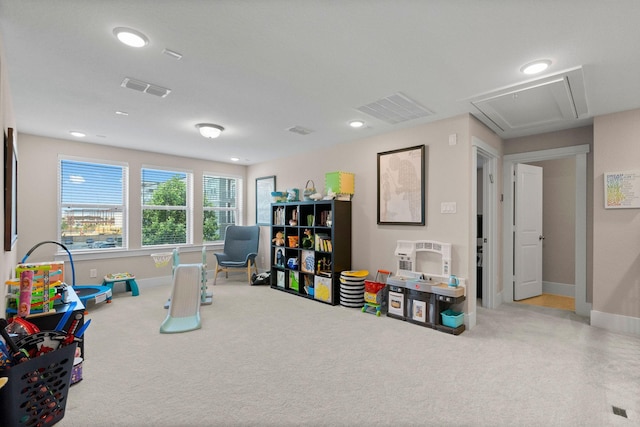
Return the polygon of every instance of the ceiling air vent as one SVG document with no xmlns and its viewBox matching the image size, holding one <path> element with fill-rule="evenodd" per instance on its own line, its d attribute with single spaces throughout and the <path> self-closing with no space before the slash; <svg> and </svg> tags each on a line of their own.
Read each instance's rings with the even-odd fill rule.
<svg viewBox="0 0 640 427">
<path fill-rule="evenodd" d="M 287 129 L 288 131 L 302 135 L 307 135 L 313 132 L 312 130 L 305 128 L 301 126 L 294 126 L 292 127 Z"/>
<path fill-rule="evenodd" d="M 410 98 L 401 92 L 398 92 L 390 96 L 383 98 L 371 103 L 357 108 L 360 112 L 367 114 L 390 124 L 395 124 L 432 115 L 434 113 Z"/>
<path fill-rule="evenodd" d="M 121 86 L 127 88 L 141 92 L 146 93 L 164 98 L 172 91 L 166 88 L 148 83 L 138 80 L 130 78 L 125 78 L 121 84 Z"/>
<path fill-rule="evenodd" d="M 588 112 L 584 87 L 582 70 L 580 67 L 568 71 L 505 88 L 481 95 L 470 100 L 471 104 L 482 114 L 477 117 L 503 137 L 510 137 L 542 125 L 546 126 L 559 125 L 585 118 Z"/>
</svg>

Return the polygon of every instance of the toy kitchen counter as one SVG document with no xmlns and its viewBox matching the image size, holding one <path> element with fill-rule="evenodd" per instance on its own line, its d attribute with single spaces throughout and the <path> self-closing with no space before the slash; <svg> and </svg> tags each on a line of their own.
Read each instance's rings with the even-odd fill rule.
<svg viewBox="0 0 640 427">
<path fill-rule="evenodd" d="M 443 332 L 459 335 L 465 330 L 464 319 L 464 313 L 454 311 L 451 307 L 461 303 L 465 300 L 465 290 L 463 286 L 452 287 L 444 283 L 430 281 L 419 279 L 394 276 L 387 279 L 387 316 L 419 325 L 436 329 Z"/>
</svg>

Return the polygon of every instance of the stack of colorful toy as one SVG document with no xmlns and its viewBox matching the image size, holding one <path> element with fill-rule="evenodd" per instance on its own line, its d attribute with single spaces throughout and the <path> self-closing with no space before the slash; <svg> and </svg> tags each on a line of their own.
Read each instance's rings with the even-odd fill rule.
<svg viewBox="0 0 640 427">
<path fill-rule="evenodd" d="M 56 286 L 62 284 L 64 276 L 64 262 L 48 262 L 46 263 L 40 263 L 18 264 L 16 268 L 16 277 L 5 282 L 9 287 L 8 309 L 15 312 L 19 317 L 25 317 L 33 313 L 40 313 L 47 312 L 53 309 L 54 300 L 59 297 L 56 291 Z"/>
</svg>

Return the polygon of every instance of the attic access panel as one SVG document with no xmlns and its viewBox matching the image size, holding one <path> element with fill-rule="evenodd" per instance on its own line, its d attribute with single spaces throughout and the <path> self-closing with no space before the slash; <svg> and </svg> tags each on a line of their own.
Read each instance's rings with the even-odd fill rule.
<svg viewBox="0 0 640 427">
<path fill-rule="evenodd" d="M 518 131 L 545 125 L 546 126 L 573 121 L 583 117 L 587 112 L 581 68 L 571 71 L 499 90 L 476 98 L 470 102 L 482 113 L 484 121 L 503 132 Z"/>
</svg>

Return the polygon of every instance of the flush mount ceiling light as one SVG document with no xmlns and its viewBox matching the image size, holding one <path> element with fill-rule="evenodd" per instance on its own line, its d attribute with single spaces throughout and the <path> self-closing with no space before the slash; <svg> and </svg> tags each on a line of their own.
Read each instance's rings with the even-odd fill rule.
<svg viewBox="0 0 640 427">
<path fill-rule="evenodd" d="M 528 75 L 531 75 L 539 73 L 547 69 L 551 64 L 550 60 L 545 59 L 543 60 L 537 60 L 524 65 L 520 69 L 521 72 Z"/>
<path fill-rule="evenodd" d="M 234 162 L 238 162 L 240 159 L 241 158 L 235 157 L 231 157 L 230 160 Z"/>
<path fill-rule="evenodd" d="M 349 121 L 349 125 L 353 128 L 360 128 L 364 126 L 365 122 L 361 120 L 354 120 L 350 122 Z"/>
<path fill-rule="evenodd" d="M 130 28 L 122 27 L 118 27 L 113 30 L 114 35 L 118 38 L 118 40 L 124 44 L 129 46 L 138 48 L 146 46 L 149 42 L 148 38 L 142 33 L 136 30 Z"/>
<path fill-rule="evenodd" d="M 77 131 L 70 131 L 70 134 L 75 137 L 80 138 L 85 137 L 86 135 L 85 133 Z"/>
<path fill-rule="evenodd" d="M 224 129 L 223 127 L 215 124 L 201 123 L 196 125 L 196 127 L 199 131 L 202 136 L 206 138 L 218 138 L 221 134 Z"/>
</svg>

